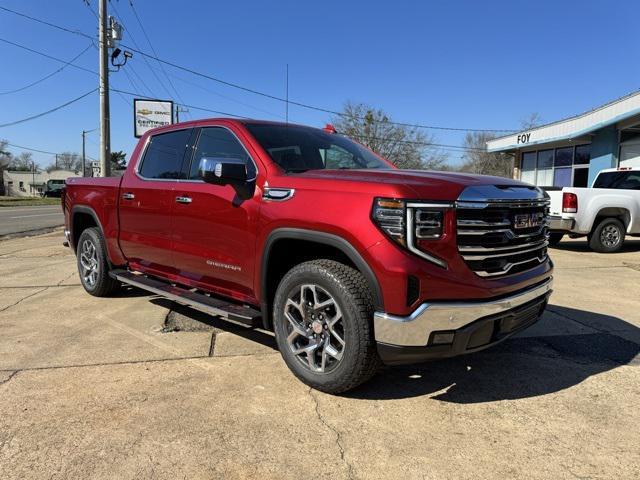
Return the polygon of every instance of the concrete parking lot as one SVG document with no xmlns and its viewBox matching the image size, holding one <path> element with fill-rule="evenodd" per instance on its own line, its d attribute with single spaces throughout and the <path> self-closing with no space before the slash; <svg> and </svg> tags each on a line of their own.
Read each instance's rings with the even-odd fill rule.
<svg viewBox="0 0 640 480">
<path fill-rule="evenodd" d="M 275 348 L 271 334 L 225 323 L 132 289 L 115 298 L 97 299 L 85 294 L 78 282 L 74 256 L 62 246 L 61 232 L 0 242 L 0 478 L 169 478 L 292 478 L 453 478 L 636 479 L 640 466 L 640 240 L 631 241 L 623 253 L 606 255 L 589 252 L 584 241 L 565 241 L 554 251 L 556 290 L 542 322 L 493 349 L 465 357 L 414 366 L 384 369 L 373 381 L 346 396 L 331 396 L 308 389 L 289 373 Z"/>
</svg>

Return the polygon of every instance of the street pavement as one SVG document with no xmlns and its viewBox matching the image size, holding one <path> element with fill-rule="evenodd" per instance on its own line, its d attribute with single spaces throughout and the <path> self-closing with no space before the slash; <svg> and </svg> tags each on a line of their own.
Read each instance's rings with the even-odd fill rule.
<svg viewBox="0 0 640 480">
<path fill-rule="evenodd" d="M 30 206 L 0 207 L 0 237 L 8 235 L 26 232 L 39 231 L 63 225 L 64 223 L 64 216 L 60 205 L 52 205 L 50 206 Z"/>
<path fill-rule="evenodd" d="M 284 365 L 270 333 L 229 324 L 132 289 L 114 298 L 93 298 L 84 292 L 77 277 L 75 260 L 58 233 L 0 241 L 0 479 L 48 478 L 271 479 L 325 478 L 330 479 L 497 479 L 637 479 L 640 464 L 640 241 L 632 241 L 623 253 L 606 255 L 590 252 L 583 241 L 566 241 L 551 252 L 556 265 L 555 291 L 543 319 L 532 328 L 494 348 L 473 355 L 414 366 L 386 368 L 368 384 L 344 396 L 333 396 L 314 391 L 297 381 Z"/>
</svg>

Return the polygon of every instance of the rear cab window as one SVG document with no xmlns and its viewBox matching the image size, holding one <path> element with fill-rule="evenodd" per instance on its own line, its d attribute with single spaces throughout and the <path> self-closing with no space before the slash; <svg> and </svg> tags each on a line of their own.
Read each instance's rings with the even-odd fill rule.
<svg viewBox="0 0 640 480">
<path fill-rule="evenodd" d="M 186 174 L 184 171 L 183 166 L 187 149 L 192 133 L 192 129 L 184 129 L 155 135 L 151 136 L 144 154 L 141 165 L 138 169 L 138 173 L 145 179 L 186 179 Z"/>
<path fill-rule="evenodd" d="M 617 189 L 640 190 L 640 171 L 616 171 L 612 172 L 603 172 L 598 175 L 594 183 L 593 188 Z"/>
</svg>

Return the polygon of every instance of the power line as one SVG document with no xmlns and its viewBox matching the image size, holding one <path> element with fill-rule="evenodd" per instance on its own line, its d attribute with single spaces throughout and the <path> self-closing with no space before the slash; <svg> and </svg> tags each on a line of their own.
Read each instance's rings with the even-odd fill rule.
<svg viewBox="0 0 640 480">
<path fill-rule="evenodd" d="M 173 97 L 173 96 L 167 87 L 164 83 L 156 73 L 156 72 L 151 69 L 149 62 L 145 56 L 143 59 L 148 68 L 152 70 L 151 74 L 152 73 L 157 81 L 167 94 L 169 97 Z M 113 1 L 109 0 L 111 6 L 119 21 L 123 24 L 122 17 Z M 135 38 L 131 32 L 129 32 L 129 36 L 136 48 L 140 48 Z M 153 95 L 153 93 L 149 88 L 149 90 Z"/>
<path fill-rule="evenodd" d="M 139 26 L 143 33 L 153 53 L 153 54 L 157 56 L 157 53 L 149 37 L 137 11 L 132 0 L 129 0 L 129 3 Z M 178 91 L 173 83 L 167 74 L 162 63 L 159 63 L 160 67 L 166 78 L 169 84 L 175 93 L 178 100 L 184 102 Z"/>
<path fill-rule="evenodd" d="M 97 90 L 97 88 L 94 88 L 89 91 L 63 104 L 46 111 L 15 121 L 3 124 L 0 124 L 0 128 L 11 126 L 27 122 L 44 116 L 59 110 L 76 102 L 86 97 Z"/>
<path fill-rule="evenodd" d="M 0 5 L 0 9 L 28 19 L 45 25 L 56 29 L 84 37 L 89 39 L 93 39 L 93 37 L 85 33 L 78 30 L 74 30 L 39 19 L 34 17 L 8 8 Z"/>
<path fill-rule="evenodd" d="M 57 155 L 61 153 L 59 152 L 54 152 L 28 147 L 7 142 L 6 144 L 10 146 L 24 150 L 40 153 L 46 154 Z"/>
<path fill-rule="evenodd" d="M 156 55 L 153 55 L 136 48 L 122 44 L 126 48 L 146 58 L 152 59 L 169 66 L 215 82 L 253 94 L 274 100 L 287 103 L 287 99 L 260 91 L 232 82 L 221 79 L 169 61 L 160 58 Z M 447 127 L 404 122 L 385 122 L 390 124 L 412 128 L 416 128 L 447 131 L 472 132 L 513 132 L 517 130 L 509 129 L 481 129 L 454 127 Z M 4 7 L 0 7 L 4 10 L 38 22 L 61 30 L 91 38 L 89 35 L 50 23 L 15 11 Z M 337 111 L 316 106 L 300 102 L 289 100 L 288 103 L 299 107 L 331 114 L 342 117 L 349 117 L 349 115 Z M 379 123 L 379 121 L 374 120 L 374 122 Z"/>
<path fill-rule="evenodd" d="M 72 64 L 88 50 L 94 45 L 90 44 L 73 58 L 67 62 L 61 67 L 49 74 L 37 80 L 22 87 L 12 90 L 1 92 L 0 91 L 0 95 L 4 95 L 16 93 L 23 91 L 40 83 L 44 81 L 62 71 L 68 66 Z"/>
<path fill-rule="evenodd" d="M 97 72 L 91 70 L 86 68 L 56 57 L 50 55 L 11 41 L 0 37 L 0 41 L 30 52 L 44 57 L 61 63 L 67 66 L 70 66 L 83 71 L 91 73 L 97 75 Z"/>
<path fill-rule="evenodd" d="M 176 106 L 177 105 L 197 110 L 200 110 L 221 115 L 234 117 L 239 118 L 248 118 L 248 117 L 241 115 L 231 113 L 222 111 L 215 110 L 203 107 L 180 103 L 176 102 Z M 131 92 L 119 89 L 110 88 L 111 91 L 118 92 L 123 94 L 132 96 L 137 97 L 149 99 L 153 99 L 153 97 L 146 96 L 139 93 Z"/>
</svg>

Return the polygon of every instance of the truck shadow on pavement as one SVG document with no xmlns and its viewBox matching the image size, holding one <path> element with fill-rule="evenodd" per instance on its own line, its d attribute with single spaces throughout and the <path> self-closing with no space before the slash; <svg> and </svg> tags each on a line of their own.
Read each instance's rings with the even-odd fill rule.
<svg viewBox="0 0 640 480">
<path fill-rule="evenodd" d="M 553 314 L 554 331 L 572 331 L 578 323 L 590 333 L 572 334 L 551 334 L 547 336 L 513 337 L 496 346 L 477 353 L 414 365 L 385 367 L 369 382 L 343 395 L 348 398 L 368 400 L 391 400 L 424 396 L 437 400 L 454 403 L 467 404 L 534 397 L 560 391 L 576 385 L 590 377 L 627 364 L 640 366 L 640 344 L 614 334 L 622 332 L 640 340 L 640 329 L 629 323 L 616 317 L 551 304 L 546 315 Z M 174 314 L 184 317 L 180 325 L 201 324 L 204 329 L 233 333 L 277 351 L 275 337 L 269 332 L 229 322 L 162 298 L 152 297 L 150 302 L 168 309 L 167 319 Z"/>
<path fill-rule="evenodd" d="M 594 333 L 524 337 L 513 337 L 494 347 L 474 354 L 416 365 L 386 368 L 371 381 L 346 395 L 351 398 L 374 400 L 384 400 L 426 396 L 436 400 L 454 403 L 467 404 L 524 398 L 539 396 L 569 388 L 592 376 L 629 364 L 640 365 L 640 345 L 610 332 L 638 333 L 636 327 L 616 317 L 552 305 L 552 310 L 559 322 L 573 323 L 575 318 L 598 333 Z"/>
</svg>

